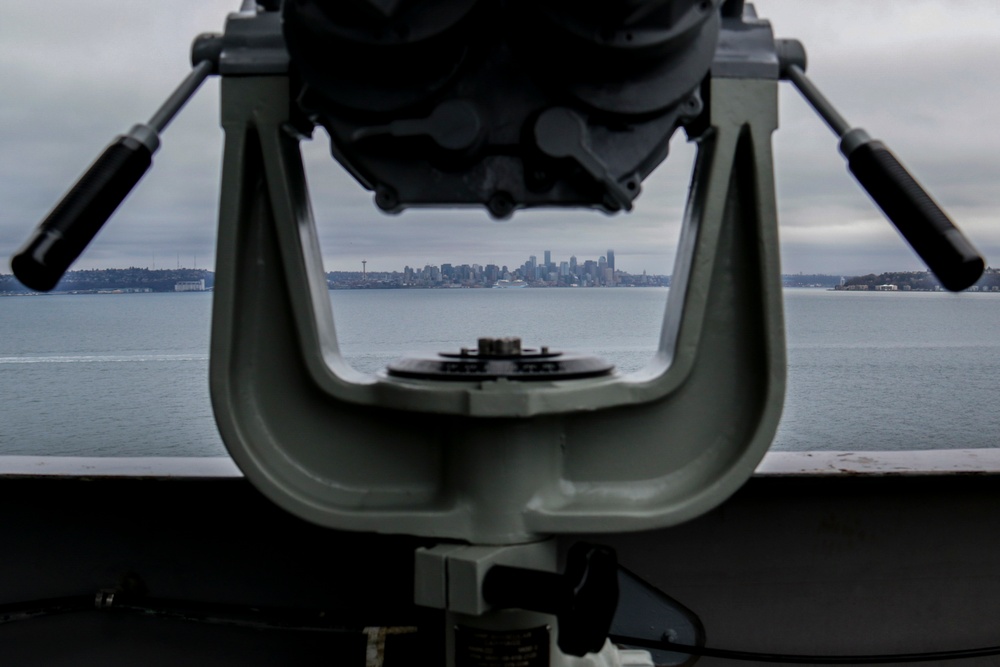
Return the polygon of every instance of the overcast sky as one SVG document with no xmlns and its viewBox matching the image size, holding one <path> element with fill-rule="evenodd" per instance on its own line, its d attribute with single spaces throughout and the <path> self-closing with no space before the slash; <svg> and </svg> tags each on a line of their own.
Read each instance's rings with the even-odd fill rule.
<svg viewBox="0 0 1000 667">
<path fill-rule="evenodd" d="M 911 0 L 907 2 L 758 0 L 758 13 L 772 22 L 777 36 L 802 39 L 809 53 L 809 74 L 849 121 L 884 140 L 950 214 L 991 263 L 1000 253 L 1000 7 L 998 0 Z M 105 0 L 0 0 L 0 251 L 8 258 L 82 171 L 114 136 L 145 120 L 189 70 L 188 51 L 194 34 L 222 29 L 226 13 L 239 7 L 239 0 L 173 0 L 169 2 Z M 614 247 L 618 267 L 630 272 L 670 273 L 693 152 L 680 132 L 673 140 L 670 157 L 646 182 L 631 214 L 614 216 L 578 211 L 516 214 L 512 220 L 496 223 L 480 211 L 409 211 L 394 217 L 377 212 L 370 197 L 329 158 L 328 142 L 321 131 L 303 147 L 328 270 L 360 270 L 364 258 L 370 271 L 446 263 L 516 264 L 551 249 L 554 260 L 595 258 Z M 774 138 L 784 271 L 843 275 L 924 268 L 847 172 L 835 138 L 786 82 L 780 96 L 780 128 Z M 213 266 L 222 134 L 218 126 L 218 81 L 212 78 L 164 134 L 154 166 L 74 268 Z"/>
</svg>

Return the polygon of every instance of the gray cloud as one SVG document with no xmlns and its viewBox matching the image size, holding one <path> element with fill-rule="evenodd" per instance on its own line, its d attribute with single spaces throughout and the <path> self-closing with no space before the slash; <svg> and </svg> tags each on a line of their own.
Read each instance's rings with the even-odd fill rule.
<svg viewBox="0 0 1000 667">
<path fill-rule="evenodd" d="M 758 0 L 758 14 L 771 20 L 777 36 L 801 38 L 810 53 L 810 74 L 849 119 L 885 140 L 989 257 L 1000 255 L 1000 230 L 996 223 L 1000 180 L 1000 5 L 994 2 L 924 0 L 905 3 L 873 3 L 861 0 L 809 3 L 798 0 Z M 0 250 L 8 256 L 112 137 L 148 117 L 188 70 L 188 47 L 197 32 L 221 30 L 226 13 L 239 5 L 238 0 L 179 0 L 169 3 L 144 3 L 7 0 L 0 7 Z M 424 263 L 465 262 L 516 264 L 549 248 L 557 259 L 595 257 L 614 247 L 618 265 L 630 271 L 670 272 L 672 266 L 693 149 L 675 136 L 671 158 L 646 182 L 633 214 L 610 217 L 585 210 L 519 214 L 507 222 L 492 222 L 482 211 L 412 211 L 390 217 L 377 212 L 367 194 L 329 159 L 327 138 L 319 131 L 304 147 L 326 263 L 330 269 L 357 269 L 365 258 L 370 270 L 391 270 Z M 780 123 L 774 140 L 785 271 L 849 273 L 922 267 L 848 175 L 834 138 L 787 84 L 782 84 Z M 165 134 L 153 168 L 77 266 L 81 267 L 140 266 L 163 265 L 212 265 L 222 137 L 218 124 L 218 83 L 211 80 Z"/>
</svg>

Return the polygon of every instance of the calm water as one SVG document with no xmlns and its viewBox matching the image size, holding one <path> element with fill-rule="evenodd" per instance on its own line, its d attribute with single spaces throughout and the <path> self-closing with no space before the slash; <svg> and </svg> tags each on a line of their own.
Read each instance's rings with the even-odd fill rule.
<svg viewBox="0 0 1000 667">
<path fill-rule="evenodd" d="M 179 294 L 60 296 L 0 298 L 0 454 L 95 456 L 224 456 L 211 414 L 206 383 L 211 294 Z M 785 290 L 789 351 L 789 389 L 775 450 L 846 450 L 979 448 L 1000 446 L 1000 412 L 994 405 L 1000 366 L 1000 295 L 924 293 L 837 293 L 818 290 Z M 485 290 L 332 291 L 342 350 L 355 366 L 370 373 L 409 351 L 454 349 L 482 335 L 521 335 L 527 344 L 591 351 L 631 371 L 643 365 L 656 345 L 667 290 L 649 289 Z"/>
</svg>

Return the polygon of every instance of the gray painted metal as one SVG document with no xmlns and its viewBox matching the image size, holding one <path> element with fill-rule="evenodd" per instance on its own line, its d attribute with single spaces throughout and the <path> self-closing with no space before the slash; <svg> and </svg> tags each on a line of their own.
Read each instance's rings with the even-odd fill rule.
<svg viewBox="0 0 1000 667">
<path fill-rule="evenodd" d="M 559 382 L 434 382 L 356 373 L 340 358 L 296 137 L 286 129 L 292 102 L 285 77 L 224 77 L 222 91 L 226 140 L 210 363 L 213 406 L 224 442 L 245 475 L 274 501 L 303 518 L 332 527 L 466 539 L 483 543 L 518 542 L 557 532 L 634 530 L 668 525 L 692 518 L 721 502 L 750 476 L 774 436 L 784 395 L 785 355 L 770 136 L 776 125 L 776 80 L 713 79 L 709 130 L 702 137 L 658 354 L 647 368 L 635 374 Z"/>
<path fill-rule="evenodd" d="M 718 78 L 779 79 L 779 61 L 770 24 L 767 20 L 758 18 L 753 4 L 740 5 L 740 11 L 732 15 L 727 14 L 724 7 L 722 18 L 722 28 L 711 69 L 711 76 Z"/>
<path fill-rule="evenodd" d="M 254 76 L 288 73 L 289 58 L 281 28 L 280 15 L 276 12 L 249 10 L 244 9 L 240 12 L 231 14 L 227 17 L 222 50 L 218 65 L 218 73 L 223 75 Z"/>
</svg>

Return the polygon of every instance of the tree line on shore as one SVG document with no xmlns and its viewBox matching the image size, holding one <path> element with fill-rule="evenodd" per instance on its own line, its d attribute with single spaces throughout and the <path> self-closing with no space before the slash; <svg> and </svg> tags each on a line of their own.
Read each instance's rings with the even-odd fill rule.
<svg viewBox="0 0 1000 667">
<path fill-rule="evenodd" d="M 870 274 L 848 278 L 844 281 L 844 286 L 866 286 L 870 289 L 874 289 L 881 285 L 895 285 L 899 290 L 932 291 L 941 288 L 941 284 L 934 275 L 926 271 L 921 272 L 886 272 L 879 274 Z M 1000 288 L 1000 269 L 987 268 L 976 285 L 980 290 L 986 289 L 991 290 L 995 287 Z"/>
<path fill-rule="evenodd" d="M 68 271 L 53 291 L 58 292 L 89 292 L 107 290 L 138 290 L 158 292 L 174 292 L 177 282 L 205 280 L 206 290 L 214 286 L 214 272 L 202 269 L 191 269 L 185 268 L 152 270 L 147 268 L 131 267 L 127 268 L 97 269 Z M 0 274 L 0 293 L 32 292 L 24 286 L 11 274 Z"/>
</svg>

